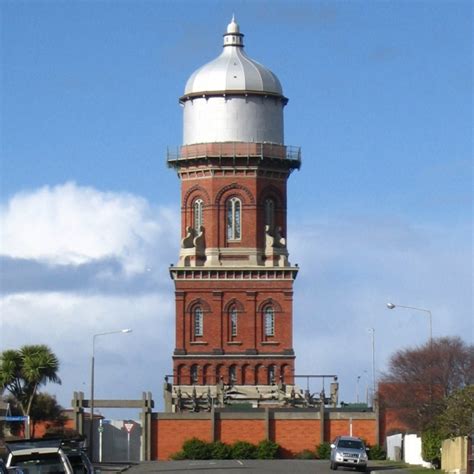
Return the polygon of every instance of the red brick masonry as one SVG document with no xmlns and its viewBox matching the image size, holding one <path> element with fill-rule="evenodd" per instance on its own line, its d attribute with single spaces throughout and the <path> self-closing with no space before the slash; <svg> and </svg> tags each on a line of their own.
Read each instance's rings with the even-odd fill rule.
<svg viewBox="0 0 474 474">
<path fill-rule="evenodd" d="M 238 440 L 242 440 L 255 443 L 268 438 L 281 445 L 283 457 L 291 458 L 305 449 L 313 449 L 323 441 L 332 441 L 336 435 L 350 435 L 352 426 L 352 435 L 362 437 L 371 445 L 377 444 L 377 414 L 373 412 L 349 412 L 325 411 L 322 422 L 320 410 L 268 409 L 254 409 L 250 411 L 235 411 L 225 410 L 208 413 L 154 413 L 151 428 L 151 454 L 153 460 L 166 460 L 173 454 L 179 451 L 186 440 L 195 437 L 205 441 L 222 441 L 230 444 Z M 322 440 L 321 435 L 322 430 L 324 435 Z"/>
</svg>

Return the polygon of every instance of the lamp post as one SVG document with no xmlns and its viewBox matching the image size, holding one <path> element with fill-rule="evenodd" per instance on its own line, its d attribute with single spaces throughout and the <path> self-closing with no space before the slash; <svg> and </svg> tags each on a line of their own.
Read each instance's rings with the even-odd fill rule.
<svg viewBox="0 0 474 474">
<path fill-rule="evenodd" d="M 90 406 L 90 415 L 89 438 L 89 456 L 93 462 L 93 448 L 94 426 L 94 380 L 95 358 L 95 348 L 96 338 L 102 336 L 114 334 L 127 333 L 132 332 L 132 329 L 122 329 L 120 330 L 111 331 L 107 332 L 99 333 L 93 335 L 92 344 L 91 372 L 91 383 Z"/>
<path fill-rule="evenodd" d="M 429 317 L 429 331 L 430 349 L 432 346 L 432 314 L 430 310 L 416 307 L 406 306 L 400 305 L 396 305 L 390 302 L 386 304 L 386 305 L 388 309 L 394 309 L 398 307 L 400 308 L 411 309 L 423 312 L 428 313 Z"/>
<path fill-rule="evenodd" d="M 370 328 L 368 329 L 371 333 L 372 341 L 372 383 L 373 385 L 372 389 L 373 393 L 372 396 L 373 402 L 373 404 L 376 396 L 376 391 L 375 360 L 375 328 Z"/>
</svg>

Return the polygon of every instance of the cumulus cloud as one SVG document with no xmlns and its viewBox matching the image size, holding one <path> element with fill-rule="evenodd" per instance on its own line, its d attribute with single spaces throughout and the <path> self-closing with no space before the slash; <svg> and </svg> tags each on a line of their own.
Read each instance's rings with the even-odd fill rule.
<svg viewBox="0 0 474 474">
<path fill-rule="evenodd" d="M 70 264 L 77 265 L 94 260 L 119 256 L 127 273 L 141 271 L 148 263 L 148 250 L 167 236 L 170 225 L 177 229 L 168 210 L 155 210 L 142 198 L 130 194 L 122 193 L 100 192 L 91 188 L 79 187 L 72 182 L 54 187 L 44 187 L 36 191 L 20 193 L 14 196 L 2 210 L 0 224 L 3 230 L 1 253 L 10 257 L 32 259 L 57 264 Z"/>
<path fill-rule="evenodd" d="M 47 187 L 17 194 L 1 207 L 0 224 L 2 235 L 0 255 L 0 286 L 2 296 L 0 300 L 0 349 L 16 348 L 26 344 L 47 343 L 61 360 L 62 387 L 50 385 L 46 389 L 57 394 L 60 403 L 68 407 L 73 391 L 89 389 L 91 347 L 93 334 L 130 327 L 134 330 L 130 335 L 98 338 L 98 370 L 101 380 L 98 396 L 124 398 L 140 398 L 142 390 L 152 390 L 159 400 L 161 376 L 170 371 L 174 337 L 173 286 L 167 271 L 168 264 L 177 258 L 179 237 L 179 214 L 168 208 L 151 206 L 145 199 L 126 193 L 112 193 L 68 183 L 54 187 Z"/>
</svg>

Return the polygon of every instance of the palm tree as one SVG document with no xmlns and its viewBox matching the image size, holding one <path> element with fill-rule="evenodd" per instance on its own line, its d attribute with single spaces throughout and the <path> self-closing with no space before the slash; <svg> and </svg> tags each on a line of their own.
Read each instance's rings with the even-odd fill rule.
<svg viewBox="0 0 474 474">
<path fill-rule="evenodd" d="M 8 350 L 3 352 L 0 356 L 0 389 L 9 391 L 18 402 L 21 410 L 24 416 L 29 416 L 32 404 L 39 387 L 49 382 L 61 384 L 61 381 L 57 374 L 59 367 L 59 362 L 56 356 L 47 345 L 26 345 L 18 350 Z"/>
</svg>

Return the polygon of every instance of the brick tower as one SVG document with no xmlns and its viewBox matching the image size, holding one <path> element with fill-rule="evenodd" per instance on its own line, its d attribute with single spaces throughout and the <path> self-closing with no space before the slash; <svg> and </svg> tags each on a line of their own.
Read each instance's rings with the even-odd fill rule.
<svg viewBox="0 0 474 474">
<path fill-rule="evenodd" d="M 176 309 L 176 338 L 173 359 L 173 384 L 165 384 L 165 397 L 168 410 L 195 409 L 206 404 L 219 405 L 231 402 L 250 403 L 255 406 L 278 397 L 272 395 L 277 387 L 284 393 L 294 385 L 294 356 L 292 333 L 292 313 L 293 283 L 299 269 L 289 263 L 287 247 L 287 180 L 291 172 L 300 167 L 300 150 L 283 145 L 283 109 L 287 102 L 278 79 L 271 71 L 248 57 L 244 52 L 243 36 L 233 18 L 224 35 L 223 54 L 193 73 L 187 82 L 184 94 L 180 99 L 184 115 L 183 144 L 176 154 L 168 153 L 168 164 L 175 169 L 181 181 L 181 246 L 178 263 L 169 269 L 175 285 Z"/>
</svg>

